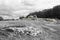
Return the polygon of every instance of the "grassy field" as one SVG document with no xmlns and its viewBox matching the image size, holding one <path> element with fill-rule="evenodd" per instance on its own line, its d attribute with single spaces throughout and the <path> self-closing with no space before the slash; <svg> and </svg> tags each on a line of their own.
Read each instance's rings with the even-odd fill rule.
<svg viewBox="0 0 60 40">
<path fill-rule="evenodd" d="M 53 19 L 50 19 L 48 20 L 48 19 L 47 20 L 46 19 L 42 19 L 42 18 L 36 19 L 36 20 L 31 20 L 31 19 L 21 19 L 21 20 L 15 20 L 13 21 L 11 20 L 11 21 L 0 21 L 0 40 L 60 40 L 60 31 L 59 30 L 60 30 L 60 26 L 59 23 L 57 23 L 58 22 L 58 20 L 53 20 Z M 29 29 L 27 30 L 27 29 Z M 30 30 L 28 31 L 28 30 Z M 22 31 L 22 32 L 21 32 Z M 30 33 L 31 32 L 31 33 Z"/>
</svg>

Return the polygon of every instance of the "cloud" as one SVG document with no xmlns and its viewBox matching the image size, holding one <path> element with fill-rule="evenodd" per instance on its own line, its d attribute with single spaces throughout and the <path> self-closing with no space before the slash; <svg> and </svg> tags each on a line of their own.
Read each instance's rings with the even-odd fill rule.
<svg viewBox="0 0 60 40">
<path fill-rule="evenodd" d="M 60 0 L 0 0 L 0 15 L 4 15 L 8 17 L 8 16 L 11 17 L 15 18 L 18 17 L 22 16 L 26 16 L 30 13 L 36 11 L 38 11 L 46 9 L 51 8 L 56 5 L 60 5 Z"/>
</svg>

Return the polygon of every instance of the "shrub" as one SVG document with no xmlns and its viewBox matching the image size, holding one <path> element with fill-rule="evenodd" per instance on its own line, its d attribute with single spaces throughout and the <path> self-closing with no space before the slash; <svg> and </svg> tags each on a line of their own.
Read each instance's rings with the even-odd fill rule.
<svg viewBox="0 0 60 40">
<path fill-rule="evenodd" d="M 4 20 L 2 19 L 4 18 L 0 17 L 0 21 Z"/>
</svg>

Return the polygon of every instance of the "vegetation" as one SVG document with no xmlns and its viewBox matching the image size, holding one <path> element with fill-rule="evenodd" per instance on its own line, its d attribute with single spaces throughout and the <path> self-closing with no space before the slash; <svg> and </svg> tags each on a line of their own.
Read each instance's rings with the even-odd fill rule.
<svg viewBox="0 0 60 40">
<path fill-rule="evenodd" d="M 42 11 L 30 13 L 27 17 L 29 17 L 31 15 L 37 15 L 38 18 L 55 18 L 60 19 L 60 5 L 58 5 L 50 9 L 46 9 Z"/>
<path fill-rule="evenodd" d="M 19 19 L 22 19 L 26 17 L 21 16 L 23 17 L 19 17 Z"/>
<path fill-rule="evenodd" d="M 0 18 L 0 40 L 60 40 L 60 30 L 59 32 L 60 28 L 60 26 L 59 24 L 58 26 L 56 20 L 52 19 L 48 19 L 44 20 L 43 18 L 60 18 L 59 14 L 60 15 L 59 11 L 60 13 L 60 6 L 56 6 L 51 9 L 46 9 L 42 11 L 31 13 L 26 17 L 26 20 L 25 17 L 22 17 L 18 18 L 23 20 L 19 20 L 11 19 L 12 20 L 8 19 L 5 21 L 1 21 L 2 20 L 4 19 L 1 17 Z M 30 17 L 32 20 L 29 19 Z M 50 23 L 53 22 L 54 21 L 54 23 Z M 55 22 L 56 24 L 54 24 Z M 58 10 L 58 11 L 57 12 L 57 10 Z M 36 21 L 36 19 L 37 19 L 37 20 Z M 8 21 L 9 20 L 11 21 Z M 13 22 L 13 20 L 14 20 L 14 21 Z M 55 31 L 55 29 L 56 29 L 56 30 Z M 28 19 L 27 19 L 27 18 L 28 18 Z"/>
<path fill-rule="evenodd" d="M 4 18 L 0 17 L 0 21 L 4 20 L 2 19 Z"/>
</svg>

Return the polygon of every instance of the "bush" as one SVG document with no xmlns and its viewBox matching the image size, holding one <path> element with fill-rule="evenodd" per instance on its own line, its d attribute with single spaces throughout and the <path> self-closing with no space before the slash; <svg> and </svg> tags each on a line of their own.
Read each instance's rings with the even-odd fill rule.
<svg viewBox="0 0 60 40">
<path fill-rule="evenodd" d="M 21 16 L 23 17 L 19 17 L 19 19 L 23 19 L 25 17 Z"/>
<path fill-rule="evenodd" d="M 0 21 L 4 20 L 2 19 L 4 18 L 0 17 Z"/>
</svg>

